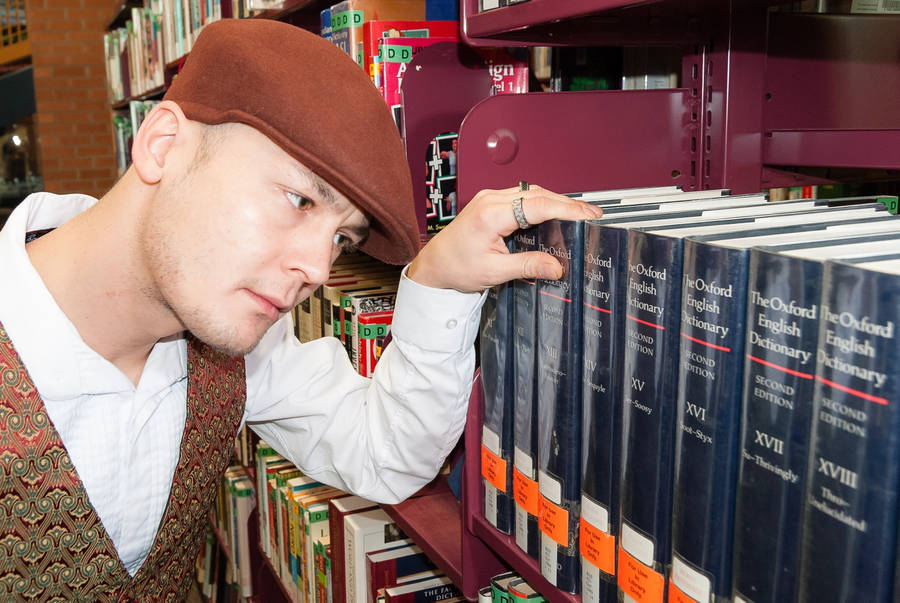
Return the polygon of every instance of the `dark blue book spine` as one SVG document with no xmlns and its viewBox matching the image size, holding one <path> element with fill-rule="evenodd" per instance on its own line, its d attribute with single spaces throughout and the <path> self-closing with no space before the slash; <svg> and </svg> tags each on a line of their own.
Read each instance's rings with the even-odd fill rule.
<svg viewBox="0 0 900 603">
<path fill-rule="evenodd" d="M 618 575 L 619 590 L 635 600 L 644 600 L 641 590 L 662 590 L 671 556 L 671 509 L 674 437 L 674 415 L 676 406 L 681 295 L 682 239 L 657 236 L 632 229 L 628 234 L 628 268 L 626 298 L 626 322 L 623 351 L 623 435 L 621 501 L 621 524 Z M 636 584 L 632 577 L 638 575 L 641 581 Z"/>
<path fill-rule="evenodd" d="M 900 316 L 900 275 L 870 271 L 857 266 L 830 261 L 825 263 L 817 356 L 808 484 L 804 510 L 804 531 L 799 594 L 800 601 L 890 601 L 893 587 L 893 572 L 897 543 L 898 479 L 900 475 L 900 372 L 897 367 L 900 350 L 897 327 Z"/>
<path fill-rule="evenodd" d="M 752 248 L 749 259 L 747 297 L 747 317 L 738 482 L 734 539 L 733 599 L 737 603 L 777 603 L 794 600 L 799 569 L 803 495 L 809 449 L 809 435 L 815 366 L 822 270 L 822 263 Z"/>
<path fill-rule="evenodd" d="M 513 326 L 512 338 L 514 355 L 514 478 L 515 512 L 515 540 L 518 546 L 532 558 L 538 559 L 540 550 L 540 534 L 537 515 L 538 501 L 538 458 L 537 379 L 535 368 L 537 333 L 537 282 L 520 279 L 512 282 Z M 537 251 L 537 228 L 517 231 L 512 237 L 512 252 Z"/>
<path fill-rule="evenodd" d="M 676 415 L 672 526 L 673 557 L 671 578 L 672 587 L 703 603 L 729 599 L 731 595 L 732 546 L 741 396 L 746 313 L 747 250 L 730 248 L 713 243 L 688 239 L 684 242 L 678 391 Z"/>
<path fill-rule="evenodd" d="M 511 533 L 513 525 L 512 469 L 513 465 L 513 355 L 511 347 L 512 316 L 511 285 L 503 284 L 489 289 L 482 311 L 480 334 L 480 360 L 482 384 L 484 396 L 484 409 L 482 429 L 482 450 L 485 504 L 484 509 L 485 516 L 492 525 L 505 534 Z"/>
<path fill-rule="evenodd" d="M 584 222 L 552 220 L 538 226 L 538 249 L 558 258 L 563 267 L 563 276 L 557 281 L 538 280 L 538 345 L 537 349 L 539 440 L 538 448 L 539 468 L 541 547 L 540 563 L 542 575 L 561 590 L 573 593 L 580 591 L 580 557 L 578 549 L 579 512 L 581 491 L 582 355 L 582 289 L 584 242 Z"/>
<path fill-rule="evenodd" d="M 601 222 L 586 222 L 585 227 L 585 252 L 583 286 L 583 391 L 582 484 L 580 547 L 582 555 L 582 598 L 583 602 L 614 602 L 616 598 L 615 571 L 615 537 L 618 532 L 621 437 L 621 359 L 614 347 L 620 343 L 624 325 L 624 295 L 620 288 L 625 276 L 625 230 L 605 228 Z"/>
</svg>

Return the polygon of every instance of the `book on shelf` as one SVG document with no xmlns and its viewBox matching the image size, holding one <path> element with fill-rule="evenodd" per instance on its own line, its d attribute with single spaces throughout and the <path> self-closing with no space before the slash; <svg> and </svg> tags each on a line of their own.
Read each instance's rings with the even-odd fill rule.
<svg viewBox="0 0 900 603">
<path fill-rule="evenodd" d="M 865 249 L 839 249 L 842 260 L 828 259 L 824 262 L 819 322 L 806 495 L 803 510 L 803 542 L 798 590 L 800 600 L 825 599 L 839 593 L 848 600 L 887 601 L 897 598 L 894 588 L 898 533 L 897 516 L 900 456 L 897 404 L 900 394 L 900 375 L 897 370 L 898 340 L 896 332 L 900 294 L 900 274 L 896 259 L 888 262 L 862 261 L 856 256 L 888 255 L 897 247 L 895 243 L 857 244 Z M 820 257 L 828 257 L 835 251 L 819 248 Z"/>
<path fill-rule="evenodd" d="M 394 311 L 361 313 L 357 318 L 357 326 L 354 336 L 355 346 L 355 356 L 358 360 L 357 369 L 360 374 L 365 377 L 372 377 L 377 364 L 384 350 L 386 338 L 389 334 Z"/>
<path fill-rule="evenodd" d="M 548 600 L 545 597 L 535 590 L 534 587 L 522 578 L 518 578 L 511 581 L 508 585 L 508 599 L 510 603 L 522 603 L 527 601 L 533 603 L 542 603 Z"/>
<path fill-rule="evenodd" d="M 541 573 L 549 582 L 561 590 L 573 593 L 580 591 L 580 560 L 577 537 L 579 522 L 581 490 L 582 361 L 582 288 L 584 248 L 584 221 L 549 220 L 537 227 L 537 249 L 552 255 L 558 259 L 564 270 L 559 280 L 538 279 L 537 284 L 537 343 L 536 348 L 538 439 L 539 524 L 541 533 L 540 562 Z"/>
<path fill-rule="evenodd" d="M 331 41 L 355 60 L 361 67 L 365 67 L 363 41 L 363 26 L 365 22 L 373 20 L 405 20 L 420 21 L 425 20 L 425 4 L 420 0 L 344 0 L 331 6 L 330 12 L 332 27 Z"/>
<path fill-rule="evenodd" d="M 366 553 L 381 550 L 389 546 L 409 545 L 414 544 L 402 531 L 382 508 L 349 514 L 344 517 L 344 549 L 345 597 L 347 601 L 365 601 L 367 589 Z"/>
<path fill-rule="evenodd" d="M 507 351 L 507 344 L 511 339 L 513 327 L 512 285 L 502 284 L 488 290 L 482 310 L 479 336 L 481 377 L 484 399 L 481 446 L 481 467 L 484 491 L 484 515 L 488 522 L 503 533 L 508 534 L 513 530 L 514 504 L 512 483 L 514 402 L 513 393 L 513 355 Z"/>
<path fill-rule="evenodd" d="M 491 598 L 494 603 L 507 602 L 509 599 L 509 584 L 520 577 L 516 571 L 511 571 L 496 575 L 491 578 L 490 585 Z"/>
<path fill-rule="evenodd" d="M 329 530 L 332 554 L 332 602 L 337 603 L 346 603 L 344 550 L 345 536 L 344 518 L 348 515 L 378 508 L 377 504 L 355 495 L 329 500 Z"/>
<path fill-rule="evenodd" d="M 540 536 L 538 521 L 539 510 L 538 461 L 538 437 L 536 356 L 537 326 L 537 286 L 534 280 L 518 279 L 510 283 L 513 321 L 513 329 L 508 350 L 513 356 L 513 427 L 513 495 L 515 503 L 514 516 L 515 544 L 533 558 L 539 558 Z M 537 228 L 514 232 L 511 239 L 512 252 L 519 253 L 537 250 Z"/>
<path fill-rule="evenodd" d="M 423 580 L 397 585 L 384 589 L 384 599 L 386 603 L 433 603 L 439 601 L 465 601 L 459 588 L 446 576 L 442 575 Z"/>
<path fill-rule="evenodd" d="M 332 34 L 331 13 L 331 7 L 326 7 L 320 11 L 320 20 L 319 35 L 327 40 L 331 41 Z"/>
<path fill-rule="evenodd" d="M 421 577 L 423 572 L 431 573 L 437 568 L 434 564 L 417 545 L 404 545 L 385 549 L 381 551 L 374 551 L 366 554 L 366 566 L 368 586 L 366 596 L 367 603 L 375 603 L 380 590 Z"/>
</svg>

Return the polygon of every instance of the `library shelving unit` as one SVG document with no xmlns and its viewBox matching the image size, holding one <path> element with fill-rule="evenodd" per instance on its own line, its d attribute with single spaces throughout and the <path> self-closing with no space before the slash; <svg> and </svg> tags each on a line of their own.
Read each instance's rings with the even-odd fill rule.
<svg viewBox="0 0 900 603">
<path fill-rule="evenodd" d="M 873 179 L 900 180 L 900 16 L 880 15 L 790 13 L 777 10 L 779 2 L 756 0 L 663 0 L 649 3 L 624 0 L 535 0 L 478 13 L 478 0 L 461 0 L 461 39 L 471 46 L 670 46 L 682 50 L 681 86 L 675 89 L 546 93 L 492 96 L 478 103 L 467 113 L 459 132 L 458 194 L 465 201 L 484 188 L 507 188 L 522 179 L 561 192 L 644 186 L 679 185 L 688 190 L 728 188 L 735 193 L 750 193 L 773 187 L 834 183 L 836 174 L 854 174 Z M 464 475 L 463 538 L 478 538 L 552 601 L 580 601 L 580 596 L 559 592 L 540 578 L 537 562 L 523 555 L 511 538 L 497 532 L 484 518 L 480 466 L 481 398 L 475 395 L 465 434 L 467 460 Z"/>
</svg>

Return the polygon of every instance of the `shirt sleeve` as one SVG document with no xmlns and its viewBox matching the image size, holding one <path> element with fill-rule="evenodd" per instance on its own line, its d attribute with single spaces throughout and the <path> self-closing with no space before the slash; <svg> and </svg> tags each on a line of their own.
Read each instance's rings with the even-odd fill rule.
<svg viewBox="0 0 900 603">
<path fill-rule="evenodd" d="M 244 419 L 260 437 L 304 472 L 320 481 L 380 503 L 395 503 L 405 499 L 434 478 L 463 431 L 475 367 L 474 347 L 484 295 L 430 288 L 409 280 L 403 272 L 391 327 L 392 340 L 383 353 L 370 380 L 356 373 L 341 343 L 331 336 L 302 344 L 293 336 L 292 320 L 287 315 L 272 327 L 246 359 L 248 397 Z"/>
</svg>

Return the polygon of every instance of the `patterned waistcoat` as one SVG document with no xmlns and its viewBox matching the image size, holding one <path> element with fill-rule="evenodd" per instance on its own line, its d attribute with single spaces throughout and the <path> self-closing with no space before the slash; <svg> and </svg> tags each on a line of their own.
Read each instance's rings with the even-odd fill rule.
<svg viewBox="0 0 900 603">
<path fill-rule="evenodd" d="M 142 601 L 183 600 L 191 583 L 194 563 L 205 535 L 208 513 L 215 497 L 217 484 L 230 458 L 246 399 L 244 361 L 226 356 L 190 337 L 188 344 L 188 385 L 186 423 L 167 506 L 148 558 L 133 578 L 128 574 L 88 497 L 83 485 L 33 383 L 7 335 L 0 324 L 0 600 L 80 601 L 138 600 Z"/>
</svg>

